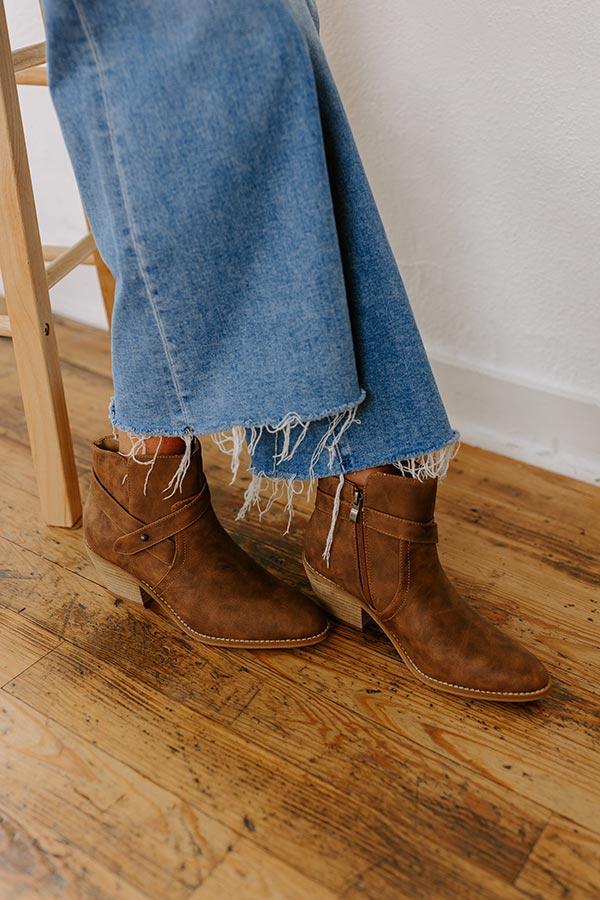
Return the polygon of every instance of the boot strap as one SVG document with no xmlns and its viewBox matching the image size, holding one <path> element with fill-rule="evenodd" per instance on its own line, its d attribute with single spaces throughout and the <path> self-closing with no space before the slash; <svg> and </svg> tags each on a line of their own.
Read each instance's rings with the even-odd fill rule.
<svg viewBox="0 0 600 900">
<path fill-rule="evenodd" d="M 117 553 L 128 555 L 134 555 L 170 538 L 187 528 L 203 516 L 210 505 L 210 496 L 206 482 L 201 491 L 185 504 L 167 515 L 151 523 L 143 524 L 138 528 L 122 536 L 115 541 L 114 548 Z"/>
<path fill-rule="evenodd" d="M 437 543 L 438 538 L 437 525 L 433 519 L 427 523 L 421 523 L 403 519 L 368 508 L 363 513 L 366 527 L 399 540 L 417 543 Z"/>
<path fill-rule="evenodd" d="M 404 519 L 372 509 L 363 504 L 362 512 L 363 520 L 366 527 L 378 532 L 400 540 L 417 543 L 437 543 L 438 539 L 437 525 L 433 519 L 427 523 L 422 523 Z M 331 515 L 333 499 L 330 495 L 320 493 L 317 495 L 316 506 Z M 343 498 L 340 503 L 340 517 L 348 517 L 351 509 L 351 504 Z"/>
</svg>

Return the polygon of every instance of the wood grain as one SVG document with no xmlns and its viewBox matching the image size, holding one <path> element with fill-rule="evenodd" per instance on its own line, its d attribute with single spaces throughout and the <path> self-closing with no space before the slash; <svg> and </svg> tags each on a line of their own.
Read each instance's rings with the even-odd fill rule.
<svg viewBox="0 0 600 900">
<path fill-rule="evenodd" d="M 78 533 L 48 528 L 40 522 L 26 430 L 8 342 L 0 342 L 0 552 L 3 590 L 0 599 L 0 649 L 6 669 L 2 717 L 10 738 L 10 769 L 0 772 L 0 863 L 10 875 L 11 896 L 163 897 L 169 877 L 176 897 L 378 897 L 589 897 L 598 895 L 600 678 L 598 646 L 600 501 L 598 489 L 465 446 L 440 492 L 441 554 L 454 581 L 483 612 L 535 649 L 553 672 L 556 688 L 542 702 L 518 709 L 434 695 L 412 679 L 382 634 L 372 628 L 361 634 L 339 626 L 325 644 L 295 653 L 227 652 L 193 643 L 157 612 L 115 603 L 97 582 Z M 111 391 L 108 335 L 82 326 L 58 323 L 58 338 L 79 474 L 84 487 L 89 477 L 89 439 L 106 432 L 106 404 Z M 286 513 L 277 503 L 268 519 L 235 522 L 245 481 L 230 489 L 228 461 L 205 439 L 206 466 L 219 515 L 238 542 L 286 582 L 309 590 L 300 565 L 302 527 L 310 510 L 300 497 L 293 534 L 284 537 Z M 189 863 L 190 840 L 181 829 L 192 815 L 206 841 L 206 859 Z M 131 785 L 126 800 L 110 805 L 124 784 Z M 51 821 L 35 791 L 58 811 Z M 159 847 L 151 809 L 160 809 Z M 78 833 L 89 819 L 90 839 Z"/>
<path fill-rule="evenodd" d="M 53 649 L 61 642 L 59 638 L 20 615 L 4 607 L 0 607 L 0 686 L 16 676 Z M 6 573 L 0 569 L 0 581 Z"/>
<path fill-rule="evenodd" d="M 303 874 L 267 853 L 249 840 L 239 837 L 236 844 L 222 861 L 216 865 L 208 877 L 191 895 L 190 900 L 226 900 L 230 898 L 243 898 L 247 900 L 303 900 L 332 900 L 336 895 L 324 887 L 312 881 Z"/>
<path fill-rule="evenodd" d="M 17 69 L 37 64 L 45 59 L 45 44 L 36 44 L 11 54 L 4 4 L 0 3 L 0 197 L 0 267 L 28 429 L 29 441 L 37 476 L 43 518 L 49 523 L 70 527 L 79 519 L 81 512 L 79 489 L 73 457 L 69 423 L 62 382 L 33 192 L 13 67 Z"/>
<path fill-rule="evenodd" d="M 92 859 L 142 894 L 178 899 L 186 897 L 225 855 L 235 838 L 235 834 L 212 819 L 201 815 L 186 802 L 116 761 L 89 742 L 83 741 L 21 703 L 5 695 L 0 710 L 0 728 L 4 736 L 0 772 L 1 813 L 21 832 L 27 835 L 30 849 L 36 840 L 43 851 L 47 834 L 64 847 L 62 856 L 68 858 L 67 848 L 75 847 L 82 856 Z M 59 877 L 65 889 L 74 886 L 75 877 L 67 865 L 54 872 L 55 855 L 41 852 L 35 870 L 36 881 Z"/>
<path fill-rule="evenodd" d="M 590 832 L 559 816 L 553 816 L 536 845 L 514 885 L 530 896 L 547 900 L 561 900 L 566 897 L 595 900 L 599 897 L 600 847 L 597 834 Z"/>
</svg>

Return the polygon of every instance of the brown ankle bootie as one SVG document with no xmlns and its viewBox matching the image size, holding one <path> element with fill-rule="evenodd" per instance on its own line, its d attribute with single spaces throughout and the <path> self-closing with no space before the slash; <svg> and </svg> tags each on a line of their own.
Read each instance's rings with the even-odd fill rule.
<svg viewBox="0 0 600 900">
<path fill-rule="evenodd" d="M 327 610 L 349 624 L 362 629 L 367 612 L 383 630 L 416 678 L 436 689 L 466 697 L 510 702 L 529 701 L 540 697 L 551 687 L 548 673 L 537 658 L 486 620 L 460 598 L 441 568 L 436 549 L 437 529 L 433 518 L 437 485 L 436 479 L 422 481 L 393 474 L 372 473 L 361 490 L 346 480 L 341 491 L 339 509 L 331 546 L 329 566 L 323 556 L 333 512 L 338 479 L 326 478 L 319 483 L 316 505 L 306 533 L 304 565 L 312 587 Z"/>
<path fill-rule="evenodd" d="M 278 582 L 243 551 L 220 525 L 212 508 L 209 489 L 203 473 L 199 442 L 193 441 L 190 463 L 179 490 L 168 500 L 164 490 L 177 472 L 181 473 L 182 454 L 138 456 L 136 460 L 119 455 L 116 441 L 108 437 L 94 444 L 92 481 L 84 512 L 84 535 L 90 556 L 108 590 L 118 597 L 148 604 L 154 599 L 182 630 L 204 643 L 224 647 L 253 648 L 280 648 L 306 646 L 320 642 L 329 631 L 326 614 L 306 596 Z"/>
</svg>

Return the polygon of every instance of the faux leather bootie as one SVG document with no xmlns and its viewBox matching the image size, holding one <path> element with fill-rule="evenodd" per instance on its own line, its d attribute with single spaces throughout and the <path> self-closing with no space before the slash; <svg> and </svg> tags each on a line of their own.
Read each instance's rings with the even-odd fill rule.
<svg viewBox="0 0 600 900">
<path fill-rule="evenodd" d="M 169 500 L 164 490 L 180 467 L 182 454 L 138 456 L 136 460 L 119 455 L 116 441 L 107 437 L 93 445 L 93 478 L 84 511 L 83 529 L 90 556 L 108 590 L 117 597 L 147 604 L 155 600 L 183 631 L 204 643 L 224 647 L 251 648 L 286 648 L 313 645 L 327 635 L 328 621 L 324 611 L 302 594 L 278 582 L 243 551 L 220 525 L 212 508 L 209 489 L 203 472 L 199 442 L 194 441 L 190 464 L 176 493 Z M 154 466 L 149 477 L 149 464 Z"/>
<path fill-rule="evenodd" d="M 306 535 L 304 565 L 313 590 L 329 613 L 355 627 L 362 628 L 367 612 L 383 630 L 417 679 L 436 689 L 466 697 L 509 702 L 527 701 L 539 698 L 551 687 L 548 673 L 536 657 L 485 619 L 460 598 L 441 567 L 436 549 L 437 531 L 434 516 L 437 481 L 433 479 L 422 481 L 393 474 L 372 473 L 362 489 L 345 480 L 331 547 L 329 567 L 323 555 L 330 526 L 338 479 L 330 478 L 320 480 L 315 507 Z"/>
</svg>

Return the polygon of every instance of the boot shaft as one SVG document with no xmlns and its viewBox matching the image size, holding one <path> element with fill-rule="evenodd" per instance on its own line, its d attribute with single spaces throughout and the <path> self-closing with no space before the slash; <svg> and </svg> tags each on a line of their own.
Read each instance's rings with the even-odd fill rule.
<svg viewBox="0 0 600 900">
<path fill-rule="evenodd" d="M 198 493 L 204 485 L 205 479 L 203 472 L 201 448 L 197 439 L 193 439 L 188 459 L 185 453 L 173 454 L 160 454 L 160 447 L 156 454 L 136 453 L 135 457 L 119 454 L 117 439 L 106 437 L 94 443 L 92 451 L 92 471 L 104 489 L 133 516 L 145 522 L 153 521 L 166 515 L 174 505 Z M 173 481 L 178 475 L 182 475 L 180 485 L 172 492 Z"/>
<path fill-rule="evenodd" d="M 339 512 L 334 516 L 335 496 L 339 481 L 334 478 L 323 479 L 319 484 L 315 508 L 307 529 L 304 553 L 310 566 L 357 596 L 363 595 L 375 608 L 383 609 L 401 592 L 407 590 L 410 577 L 409 568 L 412 562 L 414 568 L 436 569 L 439 564 L 436 551 L 437 531 L 434 520 L 437 479 L 422 481 L 393 474 L 373 473 L 361 489 L 346 480 L 339 495 Z M 335 522 L 329 560 L 323 556 L 333 518 Z"/>
</svg>

